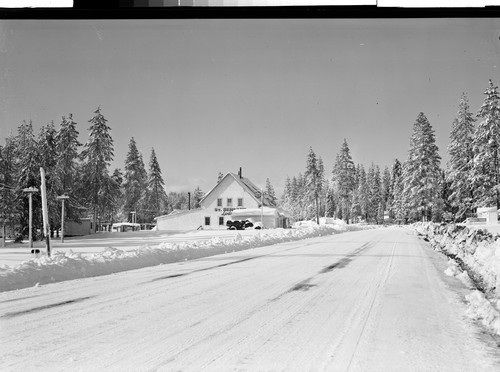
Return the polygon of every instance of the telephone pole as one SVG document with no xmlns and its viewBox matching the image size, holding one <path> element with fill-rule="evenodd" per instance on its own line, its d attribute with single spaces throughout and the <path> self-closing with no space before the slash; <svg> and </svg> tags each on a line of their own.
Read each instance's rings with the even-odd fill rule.
<svg viewBox="0 0 500 372">
<path fill-rule="evenodd" d="M 60 195 L 62 196 L 58 196 L 55 198 L 62 201 L 61 220 L 61 243 L 64 243 L 64 231 L 65 213 L 65 200 L 70 198 L 66 195 Z"/>
<path fill-rule="evenodd" d="M 32 195 L 34 192 L 38 192 L 38 189 L 34 187 L 29 187 L 31 188 L 27 188 L 23 189 L 23 192 L 28 193 L 29 201 L 29 248 L 33 248 L 33 244 L 32 225 Z"/>
</svg>

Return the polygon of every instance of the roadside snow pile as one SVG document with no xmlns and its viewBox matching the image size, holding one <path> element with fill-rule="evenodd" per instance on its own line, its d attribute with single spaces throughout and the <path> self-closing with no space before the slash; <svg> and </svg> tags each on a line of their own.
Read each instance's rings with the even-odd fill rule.
<svg viewBox="0 0 500 372">
<path fill-rule="evenodd" d="M 466 297 L 469 304 L 468 314 L 471 318 L 479 320 L 486 326 L 500 336 L 500 236 L 492 234 L 485 230 L 479 229 L 469 229 L 464 226 L 451 224 L 418 223 L 413 225 L 417 233 L 424 236 L 434 248 L 447 255 L 450 259 L 448 267 L 445 271 L 446 275 L 456 277 L 470 287 L 476 287 L 481 291 L 475 291 Z"/>
<path fill-rule="evenodd" d="M 369 226 L 359 226 L 347 225 L 341 221 L 334 221 L 333 224 L 318 225 L 310 223 L 305 223 L 293 229 L 278 229 L 267 232 L 259 232 L 251 236 L 243 237 L 238 233 L 234 238 L 224 239 L 217 237 L 203 241 L 191 241 L 183 243 L 162 243 L 157 249 L 146 246 L 136 250 L 126 251 L 110 247 L 99 253 L 87 256 L 72 252 L 56 252 L 50 258 L 46 256 L 31 259 L 15 266 L 8 266 L 0 267 L 0 292 L 24 288 L 32 286 L 81 278 L 105 275 L 123 271 L 199 258 L 209 256 L 264 246 L 345 232 L 370 228 Z"/>
</svg>

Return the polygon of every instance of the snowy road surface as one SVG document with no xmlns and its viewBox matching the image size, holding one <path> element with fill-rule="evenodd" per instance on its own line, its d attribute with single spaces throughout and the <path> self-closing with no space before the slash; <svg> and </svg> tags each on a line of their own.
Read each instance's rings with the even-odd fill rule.
<svg viewBox="0 0 500 372">
<path fill-rule="evenodd" d="M 416 371 L 499 371 L 500 356 L 495 343 L 464 315 L 466 306 L 462 300 L 466 289 L 456 278 L 444 276 L 446 261 L 408 229 L 388 228 L 353 232 L 259 248 L 186 262 L 153 267 L 106 276 L 58 283 L 15 291 L 0 293 L 0 371 L 157 371 Z"/>
</svg>

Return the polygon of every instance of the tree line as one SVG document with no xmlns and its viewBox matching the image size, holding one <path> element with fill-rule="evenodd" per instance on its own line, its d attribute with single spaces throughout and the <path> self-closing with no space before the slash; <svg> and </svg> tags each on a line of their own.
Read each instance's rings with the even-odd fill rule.
<svg viewBox="0 0 500 372">
<path fill-rule="evenodd" d="M 89 135 L 85 144 L 79 142 L 79 131 L 72 115 L 64 116 L 57 127 L 53 122 L 41 127 L 38 134 L 34 134 L 33 123 L 24 121 L 17 129 L 17 133 L 11 133 L 0 147 L 0 224 L 21 228 L 18 232 L 19 238 L 27 235 L 29 210 L 27 194 L 22 190 L 35 186 L 40 192 L 40 167 L 44 168 L 46 175 L 47 199 L 52 232 L 60 228 L 61 208 L 57 196 L 65 195 L 70 196 L 65 205 L 67 220 L 77 221 L 89 217 L 94 221 L 92 226 L 95 231 L 101 223 L 132 221 L 131 212 L 135 212 L 135 221 L 142 223 L 152 223 L 155 217 L 169 212 L 175 209 L 186 209 L 187 193 L 165 192 L 165 185 L 154 148 L 151 150 L 147 172 L 141 153 L 137 150 L 135 139 L 131 138 L 123 170 L 117 168 L 110 172 L 110 165 L 114 158 L 114 142 L 106 119 L 98 108 L 90 120 Z M 42 226 L 41 205 L 41 196 L 39 192 L 33 194 L 33 224 L 35 231 Z M 201 199 L 202 190 L 196 189 L 194 195 Z"/>
<path fill-rule="evenodd" d="M 425 220 L 438 222 L 443 220 L 460 222 L 472 215 L 481 207 L 500 207 L 500 109 L 498 87 L 490 80 L 484 95 L 484 101 L 475 115 L 471 113 L 466 92 L 461 95 L 458 111 L 451 125 L 449 145 L 447 149 L 449 159 L 445 168 L 441 168 L 441 159 L 435 139 L 435 132 L 424 113 L 419 113 L 414 124 L 406 161 L 395 159 L 390 170 L 387 166 L 381 171 L 379 166 L 372 163 L 367 171 L 363 165 L 354 163 L 346 139 L 336 156 L 330 178 L 326 176 L 322 158 L 317 156 L 311 147 L 307 156 L 305 172 L 291 178 L 287 177 L 283 194 L 280 200 L 280 206 L 290 211 L 296 220 L 319 219 L 319 216 L 336 217 L 349 221 L 364 221 L 381 224 L 387 218 L 402 223 Z"/>
</svg>

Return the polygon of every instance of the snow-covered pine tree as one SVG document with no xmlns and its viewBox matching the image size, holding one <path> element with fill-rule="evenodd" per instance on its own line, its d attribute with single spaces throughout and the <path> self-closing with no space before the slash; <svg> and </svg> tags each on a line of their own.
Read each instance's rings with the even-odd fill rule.
<svg viewBox="0 0 500 372">
<path fill-rule="evenodd" d="M 218 175 L 217 183 L 219 183 L 224 177 L 223 173 L 219 172 Z"/>
<path fill-rule="evenodd" d="M 199 208 L 201 207 L 201 203 L 200 203 L 203 198 L 205 194 L 201 189 L 199 186 L 197 186 L 193 194 L 193 204 L 192 208 Z"/>
<path fill-rule="evenodd" d="M 396 158 L 393 163 L 391 170 L 391 176 L 390 189 L 389 193 L 390 195 L 388 204 L 387 208 L 389 209 L 389 215 L 391 219 L 396 219 L 396 199 L 401 196 L 396 193 L 402 190 L 396 190 L 396 185 L 401 177 L 402 173 L 402 166 L 400 161 Z"/>
<path fill-rule="evenodd" d="M 284 188 L 283 193 L 280 199 L 279 205 L 286 210 L 290 210 L 289 205 L 290 200 L 291 196 L 291 180 L 289 176 L 287 175 Z"/>
<path fill-rule="evenodd" d="M 82 192 L 85 196 L 85 202 L 92 213 L 93 217 L 93 229 L 97 232 L 98 211 L 101 205 L 105 205 L 107 196 L 104 192 L 106 179 L 109 178 L 108 168 L 114 157 L 113 139 L 110 134 L 111 128 L 106 124 L 107 120 L 103 116 L 99 107 L 95 112 L 94 117 L 90 119 L 89 137 L 81 154 L 83 165 Z"/>
<path fill-rule="evenodd" d="M 79 133 L 76 129 L 76 125 L 71 113 L 67 118 L 63 116 L 62 121 L 55 136 L 57 157 L 56 162 L 56 173 L 59 180 L 62 193 L 71 194 L 75 188 L 75 183 L 77 179 L 76 169 L 77 169 L 79 147 L 82 145 L 78 140 Z"/>
<path fill-rule="evenodd" d="M 147 175 L 142 157 L 137 148 L 135 139 L 132 137 L 129 143 L 129 150 L 125 159 L 124 174 L 124 180 L 123 184 L 124 190 L 124 203 L 123 207 L 124 213 L 128 215 L 132 212 L 137 212 L 136 217 L 136 221 L 141 221 L 144 219 L 143 206 L 147 183 Z"/>
<path fill-rule="evenodd" d="M 391 192 L 391 174 L 389 169 L 386 165 L 382 174 L 381 186 L 382 188 L 382 201 L 383 205 L 382 206 L 384 210 L 384 211 L 388 210 L 391 202 L 392 197 Z"/>
<path fill-rule="evenodd" d="M 369 195 L 367 183 L 367 179 L 366 172 L 362 164 L 358 164 L 357 168 L 358 178 L 358 187 L 357 191 L 360 208 L 360 216 L 366 221 L 368 218 L 368 213 Z"/>
<path fill-rule="evenodd" d="M 500 112 L 498 87 L 494 86 L 490 79 L 489 85 L 485 93 L 485 98 L 483 103 L 477 114 L 478 117 L 482 119 L 479 123 L 475 131 L 472 143 L 473 151 L 473 157 L 469 180 L 472 185 L 473 191 L 473 208 L 493 206 L 500 207 L 500 179 L 499 175 L 500 169 Z"/>
<path fill-rule="evenodd" d="M 473 193 L 472 184 L 469 180 L 474 156 L 472 143 L 474 135 L 474 119 L 469 107 L 467 96 L 463 93 L 460 100 L 458 112 L 456 117 L 453 121 L 450 136 L 450 143 L 448 147 L 449 160 L 447 164 L 446 181 L 450 183 L 451 194 L 448 196 L 456 221 L 461 221 L 472 211 L 473 199 Z"/>
<path fill-rule="evenodd" d="M 27 195 L 23 191 L 24 188 L 35 187 L 39 189 L 40 185 L 40 158 L 38 152 L 38 145 L 34 135 L 32 122 L 23 121 L 18 128 L 18 132 L 15 138 L 15 166 L 18 171 L 16 175 L 17 182 L 16 187 L 16 198 L 19 203 L 18 208 L 21 212 L 20 219 L 20 223 L 22 227 L 22 235 L 27 236 L 28 232 L 29 210 L 29 203 Z M 33 223 L 34 231 L 41 226 L 41 200 L 40 193 L 33 193 Z M 37 239 L 34 233 L 33 238 Z"/>
<path fill-rule="evenodd" d="M 308 201 L 314 203 L 314 207 L 315 217 L 317 224 L 319 224 L 319 199 L 321 192 L 321 183 L 320 170 L 318 164 L 318 160 L 311 146 L 307 157 L 306 170 L 304 175 L 306 195 Z"/>
<path fill-rule="evenodd" d="M 413 133 L 410 140 L 410 147 L 408 153 L 408 157 L 403 170 L 404 195 L 409 209 L 411 219 L 417 221 L 421 219 L 430 220 L 432 215 L 432 210 L 440 196 L 439 184 L 440 174 L 440 158 L 435 140 L 434 131 L 425 115 L 421 112 L 418 116 L 413 128 Z"/>
<path fill-rule="evenodd" d="M 275 191 L 269 179 L 269 178 L 266 179 L 265 194 L 271 202 L 273 206 L 276 206 L 277 204 L 277 200 L 278 200 L 276 196 Z"/>
<path fill-rule="evenodd" d="M 381 186 L 380 171 L 379 167 L 373 163 L 370 164 L 367 175 L 367 186 L 368 196 L 367 211 L 368 219 L 372 221 L 378 221 L 378 213 L 379 205 L 382 200 Z"/>
<path fill-rule="evenodd" d="M 15 167 L 15 155 L 16 151 L 15 146 L 15 141 L 12 135 L 11 135 L 5 139 L 5 144 L 2 148 L 0 145 L 0 220 L 3 232 L 2 235 L 5 239 L 6 226 L 9 224 L 13 225 L 20 215 L 19 204 L 16 200 L 16 184 L 15 182 L 17 171 Z"/>
<path fill-rule="evenodd" d="M 342 216 L 345 221 L 349 223 L 352 199 L 352 195 L 355 185 L 355 168 L 346 139 L 345 138 L 337 157 L 334 168 L 332 181 L 334 182 L 335 188 L 338 195 L 342 210 Z"/>
<path fill-rule="evenodd" d="M 146 221 L 152 222 L 154 218 L 163 214 L 167 213 L 168 208 L 167 203 L 168 198 L 164 188 L 164 182 L 161 171 L 154 148 L 152 148 L 149 164 L 149 169 L 147 183 L 146 195 L 144 208 L 145 210 Z"/>
<path fill-rule="evenodd" d="M 78 174 L 79 164 L 79 148 L 82 144 L 78 140 L 79 133 L 76 129 L 76 125 L 71 113 L 67 118 L 63 116 L 59 127 L 55 135 L 56 149 L 57 156 L 54 171 L 54 176 L 57 180 L 58 188 L 58 193 L 70 196 L 70 201 L 65 203 L 65 214 L 68 220 L 79 220 L 80 216 L 79 210 L 73 206 L 72 200 L 77 197 L 79 176 Z"/>
<path fill-rule="evenodd" d="M 57 197 L 59 195 L 60 183 L 56 171 L 57 156 L 56 139 L 56 130 L 52 121 L 51 123 L 41 127 L 37 140 L 38 146 L 39 163 L 41 167 L 43 167 L 46 174 L 46 185 L 48 213 L 50 221 L 51 237 L 53 237 L 54 229 L 59 229 L 61 220 L 60 221 L 61 213 L 60 206 Z"/>
</svg>

